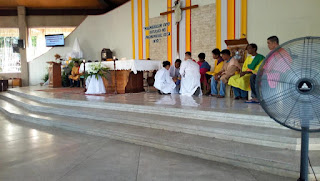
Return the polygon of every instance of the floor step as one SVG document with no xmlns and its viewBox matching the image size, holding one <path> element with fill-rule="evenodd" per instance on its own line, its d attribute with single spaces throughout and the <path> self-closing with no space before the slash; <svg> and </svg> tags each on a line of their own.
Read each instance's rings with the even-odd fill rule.
<svg viewBox="0 0 320 181">
<path fill-rule="evenodd" d="M 298 177 L 300 151 L 282 149 L 236 142 L 183 133 L 169 131 L 117 123 L 79 118 L 68 117 L 54 114 L 40 113 L 34 114 L 29 111 L 16 106 L 4 100 L 0 100 L 1 111 L 11 118 L 22 121 L 26 121 L 46 126 L 51 126 L 93 135 L 106 137 L 114 139 L 156 148 L 211 160 L 230 164 L 238 166 L 290 177 Z M 315 169 L 319 169 L 320 163 L 319 151 L 310 151 L 310 158 Z"/>
<path fill-rule="evenodd" d="M 225 123 L 218 121 L 213 121 L 215 120 L 208 121 L 167 116 L 163 116 L 148 114 L 100 109 L 77 107 L 39 103 L 22 97 L 4 93 L 0 95 L 0 98 L 34 113 L 48 113 L 71 117 L 110 122 L 125 124 L 144 127 L 185 133 L 233 141 L 258 145 L 295 150 L 300 150 L 300 133 L 291 130 L 283 131 L 283 129 L 268 128 L 256 126 L 246 126 L 241 124 Z M 320 143 L 319 134 L 313 134 L 310 140 L 310 150 L 320 150 Z"/>
<path fill-rule="evenodd" d="M 151 114 L 156 115 L 162 115 L 166 113 L 172 117 L 177 117 L 181 118 L 203 120 L 210 121 L 214 121 L 226 123 L 232 123 L 246 125 L 259 125 L 259 127 L 265 127 L 283 129 L 287 129 L 274 121 L 269 117 L 265 115 L 257 115 L 239 114 L 227 112 L 211 111 L 196 110 L 188 108 L 177 108 L 158 106 L 153 106 L 139 105 L 129 104 L 113 103 L 97 101 L 93 100 L 89 102 L 94 102 L 94 104 L 88 104 L 88 100 L 83 100 L 83 101 L 68 99 L 50 98 L 46 97 L 46 98 L 41 97 L 24 93 L 18 90 L 13 89 L 6 92 L 11 94 L 31 100 L 36 102 L 48 104 L 54 104 L 59 105 L 79 107 L 99 109 L 105 109 L 110 110 L 130 112 Z"/>
</svg>

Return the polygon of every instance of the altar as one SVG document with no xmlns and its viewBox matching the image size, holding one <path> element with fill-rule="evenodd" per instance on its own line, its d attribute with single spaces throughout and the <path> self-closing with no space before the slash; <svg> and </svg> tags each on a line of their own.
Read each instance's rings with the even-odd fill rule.
<svg viewBox="0 0 320 181">
<path fill-rule="evenodd" d="M 101 62 L 101 66 L 109 68 L 110 72 L 107 76 L 107 78 L 103 78 L 104 85 L 108 93 L 115 92 L 115 89 L 117 89 L 117 93 L 121 94 L 128 93 L 135 93 L 144 91 L 143 84 L 143 71 L 151 71 L 158 70 L 162 68 L 162 61 L 158 60 L 119 60 L 114 63 L 113 61 L 105 61 Z M 100 62 L 91 62 L 89 63 L 81 64 L 80 68 L 80 72 L 84 72 L 84 69 L 89 72 L 92 64 L 96 64 Z"/>
</svg>

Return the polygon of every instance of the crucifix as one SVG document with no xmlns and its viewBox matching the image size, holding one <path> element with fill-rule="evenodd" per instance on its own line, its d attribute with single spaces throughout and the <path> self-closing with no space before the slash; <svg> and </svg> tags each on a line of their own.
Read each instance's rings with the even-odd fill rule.
<svg viewBox="0 0 320 181">
<path fill-rule="evenodd" d="M 177 52 L 179 55 L 179 38 L 180 38 L 179 36 L 180 22 L 182 18 L 182 16 L 181 11 L 186 10 L 193 9 L 198 7 L 198 5 L 194 5 L 186 7 L 181 8 L 181 4 L 180 0 L 176 0 L 174 4 L 176 4 L 172 7 L 168 7 L 168 9 L 174 9 L 166 12 L 159 13 L 161 14 L 159 15 L 167 15 L 173 13 L 175 13 L 175 22 L 177 26 Z"/>
</svg>

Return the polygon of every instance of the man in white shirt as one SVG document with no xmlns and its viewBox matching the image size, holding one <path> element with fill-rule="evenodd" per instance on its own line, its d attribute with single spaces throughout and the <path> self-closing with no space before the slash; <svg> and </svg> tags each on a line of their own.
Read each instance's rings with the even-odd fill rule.
<svg viewBox="0 0 320 181">
<path fill-rule="evenodd" d="M 170 76 L 177 80 L 176 83 L 176 87 L 174 91 L 174 93 L 179 94 L 180 89 L 180 85 L 181 81 L 180 80 L 181 78 L 180 74 L 179 70 L 180 72 L 181 61 L 180 59 L 176 59 L 175 63 L 173 63 L 175 64 L 171 66 L 169 70 L 170 74 Z"/>
<path fill-rule="evenodd" d="M 172 78 L 170 75 L 169 68 L 170 70 L 170 62 L 168 61 L 164 61 L 163 64 L 163 68 L 157 71 L 156 75 L 155 76 L 155 80 L 154 87 L 159 90 L 157 91 L 161 94 L 169 94 L 174 93 L 174 88 L 175 90 L 176 84 L 175 83 L 177 79 L 176 78 Z"/>
<path fill-rule="evenodd" d="M 186 52 L 185 61 L 183 61 L 180 68 L 181 80 L 180 94 L 183 95 L 191 96 L 194 95 L 198 96 L 201 95 L 201 91 L 200 78 L 201 78 L 199 65 L 194 61 L 192 60 L 190 52 Z"/>
</svg>

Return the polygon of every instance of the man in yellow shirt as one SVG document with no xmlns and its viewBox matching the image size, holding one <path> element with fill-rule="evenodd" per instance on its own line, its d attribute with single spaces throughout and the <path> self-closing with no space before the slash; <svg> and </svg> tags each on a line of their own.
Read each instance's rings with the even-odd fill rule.
<svg viewBox="0 0 320 181">
<path fill-rule="evenodd" d="M 247 57 L 242 67 L 241 73 L 233 76 L 229 79 L 228 84 L 232 87 L 235 97 L 236 100 L 241 99 L 247 99 L 248 95 L 247 91 L 251 91 L 250 84 L 250 79 L 251 75 L 257 73 L 261 64 L 265 57 L 262 55 L 257 53 L 258 48 L 256 44 L 252 43 L 247 46 L 247 51 L 249 55 Z"/>
<path fill-rule="evenodd" d="M 72 68 L 71 75 L 69 75 L 70 83 L 70 87 L 80 87 L 80 78 L 81 74 L 79 72 L 79 67 L 80 69 L 79 62 L 75 61 L 74 63 L 74 67 Z"/>
<path fill-rule="evenodd" d="M 211 80 L 211 96 L 216 96 L 218 95 L 217 86 L 219 80 L 218 77 L 215 76 L 221 71 L 224 64 L 224 61 L 220 54 L 220 50 L 217 48 L 212 51 L 213 58 L 216 59 L 215 62 L 215 64 L 213 72 L 207 72 L 207 74 L 212 75 Z M 222 95 L 224 95 L 224 91 L 223 94 L 221 91 Z M 220 91 L 222 90 L 223 92 L 223 89 L 220 89 Z"/>
</svg>

